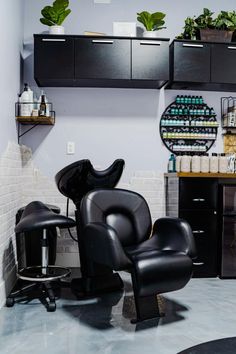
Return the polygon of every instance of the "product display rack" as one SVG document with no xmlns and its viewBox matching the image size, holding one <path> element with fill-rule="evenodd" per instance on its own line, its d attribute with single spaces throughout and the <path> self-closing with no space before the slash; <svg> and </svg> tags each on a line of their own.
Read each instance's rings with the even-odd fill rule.
<svg viewBox="0 0 236 354">
<path fill-rule="evenodd" d="M 221 100 L 221 112 L 222 132 L 224 134 L 236 134 L 236 97 L 228 96 L 230 97 L 222 97 Z"/>
<path fill-rule="evenodd" d="M 55 120 L 56 118 L 52 103 L 48 102 L 46 103 L 47 111 L 47 115 L 45 116 L 38 116 L 40 115 L 35 116 L 31 115 L 32 116 L 27 116 L 21 115 L 22 107 L 22 105 L 29 105 L 33 108 L 31 109 L 37 110 L 39 105 L 39 103 L 31 102 L 25 103 L 21 103 L 17 102 L 16 104 L 15 102 L 15 115 L 18 126 L 17 128 L 18 138 L 18 144 L 19 142 L 21 137 L 39 125 L 53 125 L 55 124 Z M 21 132 L 21 125 L 29 125 L 32 126 L 28 129 Z"/>
<path fill-rule="evenodd" d="M 203 100 L 201 96 L 177 96 L 175 101 L 168 106 L 162 115 L 160 122 L 160 135 L 163 142 L 167 149 L 173 153 L 178 154 L 182 152 L 197 153 L 201 154 L 207 152 L 215 142 L 217 136 L 218 124 L 215 113 L 213 108 L 209 107 Z"/>
</svg>

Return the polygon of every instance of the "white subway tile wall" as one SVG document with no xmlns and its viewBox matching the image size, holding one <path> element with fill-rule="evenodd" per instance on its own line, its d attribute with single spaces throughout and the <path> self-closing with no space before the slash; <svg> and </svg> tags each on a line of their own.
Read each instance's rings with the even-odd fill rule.
<svg viewBox="0 0 236 354">
<path fill-rule="evenodd" d="M 66 213 L 66 198 L 60 194 L 54 181 L 43 175 L 39 169 L 34 164 L 32 156 L 31 149 L 25 146 L 20 146 L 10 141 L 6 149 L 0 158 L 0 307 L 4 305 L 6 293 L 8 293 L 16 279 L 15 275 L 17 258 L 16 253 L 16 245 L 14 229 L 15 223 L 15 216 L 18 209 L 34 200 L 39 200 L 45 203 L 58 206 L 61 210 L 62 215 Z M 164 181 L 163 174 L 152 171 L 136 171 L 128 184 L 120 183 L 117 187 L 137 191 L 147 200 L 153 221 L 156 219 L 165 215 Z M 77 243 L 71 239 L 67 230 L 61 230 L 57 243 L 57 264 L 68 266 L 79 266 L 79 259 Z M 74 204 L 70 201 L 69 216 L 74 217 Z M 71 231 L 74 237 L 76 237 L 76 231 L 74 227 Z"/>
</svg>

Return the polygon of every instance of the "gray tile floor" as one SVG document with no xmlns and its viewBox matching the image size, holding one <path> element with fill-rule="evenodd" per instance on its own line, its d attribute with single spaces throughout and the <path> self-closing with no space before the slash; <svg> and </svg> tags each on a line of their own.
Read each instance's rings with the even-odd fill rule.
<svg viewBox="0 0 236 354">
<path fill-rule="evenodd" d="M 28 304 L 17 304 L 12 308 L 3 308 L 0 312 L 0 354 L 41 354 L 45 353 L 52 354 L 88 354 L 92 353 L 101 354 L 176 354 L 180 351 L 200 343 L 216 339 L 235 336 L 236 322 L 236 280 L 204 279 L 192 279 L 185 288 L 176 292 L 165 294 L 166 304 L 166 316 L 159 321 L 149 321 L 136 325 L 131 324 L 126 311 L 122 316 L 124 305 L 131 295 L 129 277 L 122 272 L 121 276 L 125 279 L 126 297 L 119 293 L 111 294 L 93 299 L 80 301 L 75 298 L 68 288 L 64 290 L 61 299 L 57 301 L 57 311 L 53 313 L 47 313 L 44 307 L 36 300 Z"/>
</svg>

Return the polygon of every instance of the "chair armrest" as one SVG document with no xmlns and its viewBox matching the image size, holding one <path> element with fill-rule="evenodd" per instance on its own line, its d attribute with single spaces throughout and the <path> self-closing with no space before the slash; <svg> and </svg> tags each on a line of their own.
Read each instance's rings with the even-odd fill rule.
<svg viewBox="0 0 236 354">
<path fill-rule="evenodd" d="M 88 257 L 94 261 L 101 264 L 106 265 L 114 270 L 123 270 L 129 268 L 132 264 L 128 257 L 125 254 L 122 246 L 115 230 L 110 226 L 106 224 L 102 223 L 88 223 L 83 230 L 83 239 Z"/>
<path fill-rule="evenodd" d="M 157 242 L 160 249 L 167 250 L 173 250 L 182 252 L 186 253 L 189 257 L 193 259 L 197 257 L 196 247 L 195 242 L 190 225 L 186 220 L 178 218 L 170 217 L 166 217 L 158 219 L 154 224 L 152 235 L 153 237 L 157 237 Z"/>
</svg>

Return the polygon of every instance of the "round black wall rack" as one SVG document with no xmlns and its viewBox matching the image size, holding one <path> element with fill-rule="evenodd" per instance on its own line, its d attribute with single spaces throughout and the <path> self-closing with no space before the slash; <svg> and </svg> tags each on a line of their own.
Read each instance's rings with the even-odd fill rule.
<svg viewBox="0 0 236 354">
<path fill-rule="evenodd" d="M 217 136 L 218 124 L 215 112 L 213 108 L 208 106 L 203 100 L 201 96 L 177 96 L 175 101 L 168 106 L 162 115 L 160 122 L 160 135 L 164 144 L 168 150 L 175 154 L 179 154 L 182 152 L 189 152 L 195 154 L 201 154 L 206 152 L 211 148 L 215 141 Z"/>
</svg>

